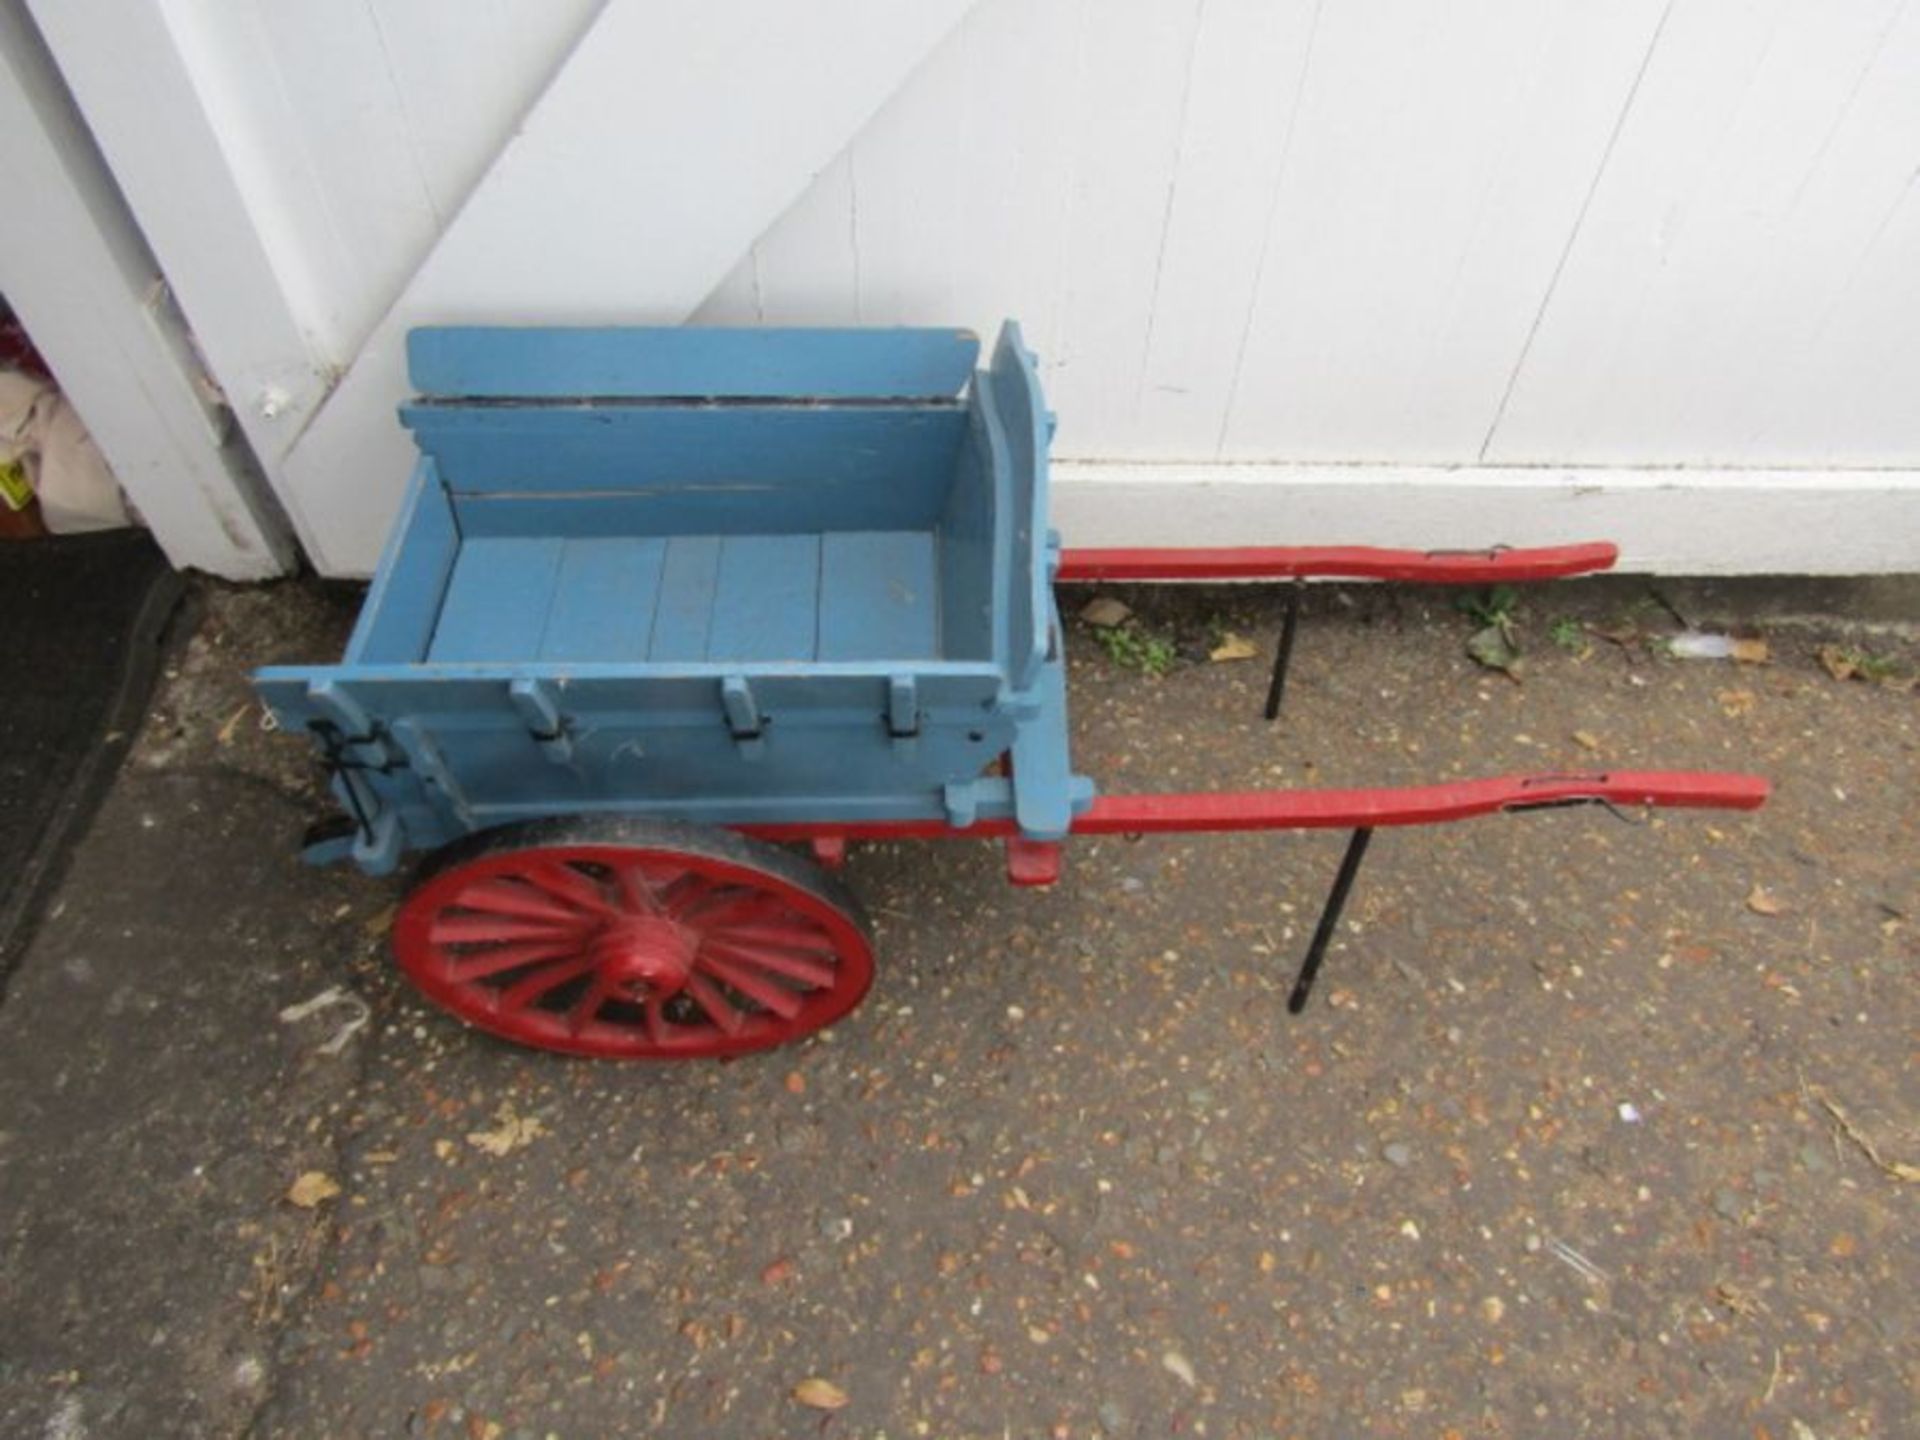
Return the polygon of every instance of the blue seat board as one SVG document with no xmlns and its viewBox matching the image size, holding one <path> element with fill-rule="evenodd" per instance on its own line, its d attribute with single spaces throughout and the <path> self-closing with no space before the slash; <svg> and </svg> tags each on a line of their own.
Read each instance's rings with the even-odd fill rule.
<svg viewBox="0 0 1920 1440">
<path fill-rule="evenodd" d="M 437 662 L 496 659 L 539 654 L 565 543 L 555 538 L 473 539 L 464 544 L 454 566 L 428 657 Z"/>
<path fill-rule="evenodd" d="M 648 659 L 656 663 L 704 660 L 707 655 L 721 549 L 720 536 L 675 536 L 667 542 L 659 601 L 654 620 Z"/>
<path fill-rule="evenodd" d="M 820 573 L 820 537 L 816 535 L 736 535 L 723 538 L 706 657 L 709 661 L 810 660 L 815 655 Z"/>
<path fill-rule="evenodd" d="M 487 327 L 421 327 L 410 332 L 407 344 L 411 380 L 421 394 L 451 397 L 735 397 L 906 398 L 952 397 L 966 384 L 980 352 L 977 336 L 963 329 L 913 328 L 820 329 L 806 328 Z"/>
<path fill-rule="evenodd" d="M 935 538 L 929 531 L 828 534 L 822 538 L 817 658 L 825 661 L 937 658 L 940 652 Z"/>
<path fill-rule="evenodd" d="M 550 661 L 643 661 L 648 654 L 661 586 L 667 542 L 654 538 L 566 539 L 538 657 Z"/>
</svg>

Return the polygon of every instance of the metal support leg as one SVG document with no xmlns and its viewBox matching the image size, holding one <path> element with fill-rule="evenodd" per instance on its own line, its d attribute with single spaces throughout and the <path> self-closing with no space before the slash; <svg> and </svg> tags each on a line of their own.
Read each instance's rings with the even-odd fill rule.
<svg viewBox="0 0 1920 1440">
<path fill-rule="evenodd" d="M 1282 631 L 1277 651 L 1264 712 L 1268 722 L 1277 719 L 1282 704 L 1291 657 L 1294 646 L 1305 582 L 1297 577 L 1290 586 Z"/>
<path fill-rule="evenodd" d="M 1371 826 L 1354 830 L 1299 972 L 1288 1002 L 1289 1013 L 1297 1015 L 1304 1010 L 1317 974 L 1335 931 L 1343 909 L 1373 834 Z"/>
</svg>

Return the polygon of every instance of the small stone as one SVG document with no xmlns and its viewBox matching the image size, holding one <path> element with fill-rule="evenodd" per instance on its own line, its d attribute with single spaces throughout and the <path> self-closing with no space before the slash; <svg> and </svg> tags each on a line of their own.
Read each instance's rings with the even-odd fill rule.
<svg viewBox="0 0 1920 1440">
<path fill-rule="evenodd" d="M 1497 1324 L 1502 1320 L 1505 1312 L 1505 1305 L 1503 1300 L 1496 1296 L 1487 1296 L 1481 1303 L 1481 1311 L 1488 1323 Z"/>
<path fill-rule="evenodd" d="M 1404 1168 L 1411 1164 L 1413 1157 L 1412 1147 L 1404 1142 L 1397 1141 L 1386 1144 L 1381 1151 L 1382 1157 L 1397 1168 Z"/>
<path fill-rule="evenodd" d="M 1102 1428 L 1111 1436 L 1118 1436 L 1126 1430 L 1131 1418 L 1131 1413 L 1125 1404 L 1117 1400 L 1110 1399 L 1101 1402 L 1097 1408 L 1097 1417 Z"/>
<path fill-rule="evenodd" d="M 1742 1216 L 1744 1208 L 1739 1195 L 1731 1189 L 1723 1188 L 1716 1191 L 1712 1199 L 1712 1207 L 1716 1214 L 1730 1221 L 1738 1221 Z"/>
<path fill-rule="evenodd" d="M 1132 617 L 1131 608 L 1119 600 L 1109 596 L 1100 596 L 1091 601 L 1079 611 L 1082 622 L 1095 628 L 1108 629 L 1118 627 Z"/>
<path fill-rule="evenodd" d="M 1176 1350 L 1167 1350 L 1161 1358 L 1162 1367 L 1191 1389 L 1197 1385 L 1197 1379 L 1191 1364 L 1183 1354 Z"/>
</svg>

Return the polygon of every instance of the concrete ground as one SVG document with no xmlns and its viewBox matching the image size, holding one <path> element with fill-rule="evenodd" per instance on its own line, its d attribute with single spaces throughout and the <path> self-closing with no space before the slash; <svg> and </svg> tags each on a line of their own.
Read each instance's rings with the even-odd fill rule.
<svg viewBox="0 0 1920 1440">
<path fill-rule="evenodd" d="M 1262 663 L 1185 659 L 1162 680 L 1117 667 L 1082 625 L 1071 636 L 1077 762 L 1110 789 L 1406 782 L 1512 771 L 1664 766 L 1757 769 L 1778 787 L 1759 815 L 1550 813 L 1379 835 L 1312 1008 L 1289 1019 L 1284 994 L 1341 845 L 1331 834 L 1077 842 L 1052 893 L 1011 891 L 993 847 L 938 843 L 857 850 L 846 876 L 875 918 L 883 966 L 866 1006 L 811 1043 L 734 1063 L 662 1068 L 565 1061 L 496 1044 L 414 1001 L 383 956 L 384 929 L 403 884 L 301 868 L 295 841 L 320 806 L 303 745 L 262 731 L 243 679 L 251 664 L 334 655 L 356 597 L 309 584 L 206 593 L 206 611 L 0 1008 L 0 1434 L 25 1436 L 858 1437 L 1897 1437 L 1920 1433 L 1919 1171 L 1920 735 L 1913 692 L 1827 673 L 1820 628 L 1788 623 L 1766 593 L 1624 581 L 1529 590 L 1518 618 L 1528 669 L 1516 684 L 1464 657 L 1469 624 L 1433 592 L 1315 590 L 1285 719 L 1261 724 Z M 1144 629 L 1196 657 L 1226 629 L 1271 646 L 1280 608 L 1270 591 L 1135 593 Z M 1672 608 L 1696 620 L 1768 612 L 1769 664 L 1665 659 L 1644 637 L 1676 629 Z M 1910 670 L 1914 645 L 1885 635 L 1855 643 Z M 523 1123 L 496 1155 L 473 1139 Z"/>
</svg>

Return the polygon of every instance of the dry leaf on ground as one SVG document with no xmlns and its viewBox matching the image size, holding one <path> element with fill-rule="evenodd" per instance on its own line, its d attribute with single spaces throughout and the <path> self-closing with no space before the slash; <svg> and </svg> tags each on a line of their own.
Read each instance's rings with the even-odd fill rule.
<svg viewBox="0 0 1920 1440">
<path fill-rule="evenodd" d="M 793 1397 L 803 1405 L 822 1410 L 837 1410 L 849 1403 L 849 1397 L 845 1391 L 831 1382 L 822 1378 L 814 1377 L 802 1381 L 794 1388 Z"/>
<path fill-rule="evenodd" d="M 1253 659 L 1259 653 L 1252 642 L 1232 632 L 1223 632 L 1219 643 L 1210 650 L 1209 659 L 1214 662 L 1225 662 Z"/>
<path fill-rule="evenodd" d="M 465 1138 L 468 1144 L 493 1156 L 500 1157 L 531 1144 L 534 1139 L 548 1133 L 542 1122 L 536 1117 L 520 1117 L 511 1101 L 504 1101 L 495 1111 L 496 1125 L 493 1129 L 469 1133 Z"/>
<path fill-rule="evenodd" d="M 331 1176 L 321 1171 L 309 1171 L 300 1175 L 293 1183 L 285 1196 L 288 1201 L 299 1208 L 312 1209 L 341 1194 L 341 1186 Z"/>
</svg>

